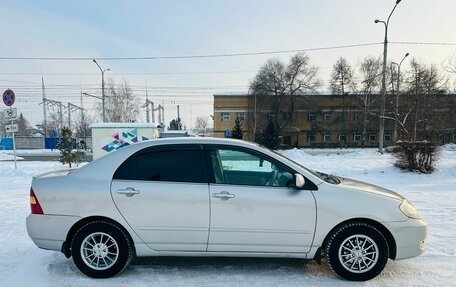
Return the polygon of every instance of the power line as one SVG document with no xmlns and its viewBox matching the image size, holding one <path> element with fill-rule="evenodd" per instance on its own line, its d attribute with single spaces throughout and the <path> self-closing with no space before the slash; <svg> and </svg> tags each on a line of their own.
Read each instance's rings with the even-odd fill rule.
<svg viewBox="0 0 456 287">
<path fill-rule="evenodd" d="M 456 46 L 456 43 L 446 42 L 421 42 L 403 41 L 390 41 L 389 43 L 393 44 L 406 45 L 425 45 L 442 46 Z"/>
<path fill-rule="evenodd" d="M 380 45 L 384 42 L 374 42 L 372 43 L 366 43 L 345 45 L 309 48 L 288 50 L 268 51 L 256 52 L 234 53 L 213 54 L 199 55 L 166 56 L 152 56 L 130 57 L 0 57 L 0 60 L 39 60 L 62 61 L 91 61 L 94 59 L 107 61 L 116 60 L 155 60 L 178 59 L 212 58 L 226 57 L 249 56 L 263 55 L 278 54 L 291 53 L 304 52 L 339 49 L 362 47 Z"/>
<path fill-rule="evenodd" d="M 110 73 L 110 75 L 190 75 L 211 74 L 221 74 L 244 73 L 253 73 L 258 71 L 256 70 L 240 70 L 238 71 L 217 71 L 195 72 L 140 72 Z M 0 72 L 0 75 L 32 75 L 55 76 L 99 76 L 99 74 L 93 73 L 45 73 L 23 72 Z"/>
<path fill-rule="evenodd" d="M 179 59 L 213 58 L 226 57 L 251 56 L 290 53 L 305 52 L 329 50 L 351 48 L 380 45 L 384 42 L 373 42 L 371 43 L 366 43 L 345 45 L 321 47 L 286 50 L 268 51 L 254 52 L 232 53 L 197 55 L 167 56 L 151 56 L 129 57 L 0 57 L 0 60 L 39 60 L 62 61 L 87 61 L 95 59 L 107 61 L 128 60 L 156 60 Z M 448 42 L 425 42 L 403 41 L 391 41 L 390 44 L 411 45 L 427 45 L 450 46 L 456 46 L 456 43 Z"/>
</svg>

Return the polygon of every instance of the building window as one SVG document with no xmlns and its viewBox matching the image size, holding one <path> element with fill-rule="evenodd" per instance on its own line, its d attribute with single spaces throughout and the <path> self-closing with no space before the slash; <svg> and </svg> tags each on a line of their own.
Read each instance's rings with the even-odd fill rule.
<svg viewBox="0 0 456 287">
<path fill-rule="evenodd" d="M 362 137 L 362 134 L 359 132 L 354 132 L 353 135 L 353 141 L 361 141 Z"/>
<path fill-rule="evenodd" d="M 230 120 L 230 114 L 228 113 L 221 113 L 221 121 L 224 122 L 229 122 Z"/>
<path fill-rule="evenodd" d="M 330 121 L 332 120 L 332 116 L 331 112 L 325 112 L 324 115 L 324 121 Z"/>
<path fill-rule="evenodd" d="M 330 142 L 331 140 L 331 133 L 326 132 L 324 133 L 323 134 L 323 141 L 326 142 Z"/>
<path fill-rule="evenodd" d="M 237 120 L 240 122 L 244 122 L 245 116 L 246 115 L 242 112 L 238 112 L 240 113 L 237 113 Z"/>
<path fill-rule="evenodd" d="M 338 134 L 338 138 L 339 142 L 346 142 L 346 134 L 344 133 L 340 133 L 342 134 Z"/>
<path fill-rule="evenodd" d="M 315 133 L 313 132 L 311 132 L 307 134 L 307 141 L 310 142 L 315 142 L 316 140 Z"/>
<path fill-rule="evenodd" d="M 341 120 L 345 120 L 345 113 L 343 112 L 339 112 L 338 114 L 338 118 Z"/>
<path fill-rule="evenodd" d="M 309 113 L 308 115 L 308 119 L 309 121 L 313 121 L 317 118 L 316 117 L 315 113 Z"/>
<path fill-rule="evenodd" d="M 376 132 L 370 132 L 368 136 L 369 141 L 373 142 L 377 141 L 376 140 L 377 135 Z"/>
<path fill-rule="evenodd" d="M 389 133 L 384 133 L 384 141 L 391 141 L 392 139 L 391 133 L 387 132 Z"/>
<path fill-rule="evenodd" d="M 361 113 L 358 112 L 354 112 L 353 115 L 353 119 L 354 121 L 358 121 L 360 118 L 361 117 Z"/>
</svg>

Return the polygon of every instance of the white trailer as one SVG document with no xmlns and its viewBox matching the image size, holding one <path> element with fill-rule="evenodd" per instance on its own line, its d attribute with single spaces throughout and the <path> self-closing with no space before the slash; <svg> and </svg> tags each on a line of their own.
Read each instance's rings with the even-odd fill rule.
<svg viewBox="0 0 456 287">
<path fill-rule="evenodd" d="M 149 140 L 160 138 L 161 126 L 154 123 L 94 123 L 89 126 L 92 131 L 92 142 L 93 158 L 94 160 L 103 156 L 111 152 L 134 143 Z"/>
</svg>

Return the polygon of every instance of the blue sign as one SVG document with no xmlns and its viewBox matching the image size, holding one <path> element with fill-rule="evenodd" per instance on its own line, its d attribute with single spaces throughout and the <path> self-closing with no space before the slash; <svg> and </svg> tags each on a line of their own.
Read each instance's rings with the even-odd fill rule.
<svg viewBox="0 0 456 287">
<path fill-rule="evenodd" d="M 15 100 L 15 95 L 13 91 L 9 89 L 7 89 L 3 94 L 3 101 L 6 106 L 12 106 L 14 104 Z"/>
<path fill-rule="evenodd" d="M 231 130 L 226 130 L 226 137 L 228 138 L 232 137 Z"/>
</svg>

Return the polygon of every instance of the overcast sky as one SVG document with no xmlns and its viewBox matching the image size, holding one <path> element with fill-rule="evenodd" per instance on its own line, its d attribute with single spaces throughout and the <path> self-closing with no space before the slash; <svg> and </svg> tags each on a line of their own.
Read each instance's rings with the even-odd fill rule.
<svg viewBox="0 0 456 287">
<path fill-rule="evenodd" d="M 275 51 L 379 42 L 383 41 L 384 30 L 382 25 L 373 23 L 375 18 L 385 19 L 396 1 L 377 0 L 265 1 L 112 1 L 12 1 L 0 0 L 1 24 L 0 57 L 126 57 L 195 55 Z M 135 95 L 144 101 L 146 83 L 150 99 L 157 103 L 164 103 L 166 110 L 166 123 L 176 116 L 176 104 L 181 105 L 181 116 L 186 126 L 191 127 L 197 116 L 209 117 L 212 113 L 212 93 L 245 93 L 257 69 L 269 58 L 274 56 L 287 61 L 292 54 L 284 54 L 213 58 L 119 61 L 99 61 L 102 67 L 112 69 L 105 74 L 117 81 L 125 79 L 132 85 Z M 17 108 L 34 124 L 42 121 L 41 92 L 41 68 L 49 99 L 80 104 L 80 91 L 100 95 L 101 76 L 96 65 L 91 61 L 0 60 L 0 90 L 13 89 L 18 99 Z M 398 6 L 390 22 L 389 41 L 438 42 L 456 43 L 455 19 L 456 0 L 403 0 Z M 327 85 L 332 66 L 339 56 L 345 56 L 354 68 L 368 55 L 381 56 L 383 49 L 382 45 L 308 52 L 313 64 L 320 67 L 320 78 Z M 416 45 L 389 44 L 389 60 L 399 61 L 406 52 L 424 63 L 433 63 L 440 67 L 447 58 L 456 55 L 456 46 Z M 84 108 L 94 115 L 96 99 L 84 98 Z M 141 115 L 145 120 L 145 111 Z"/>
</svg>

